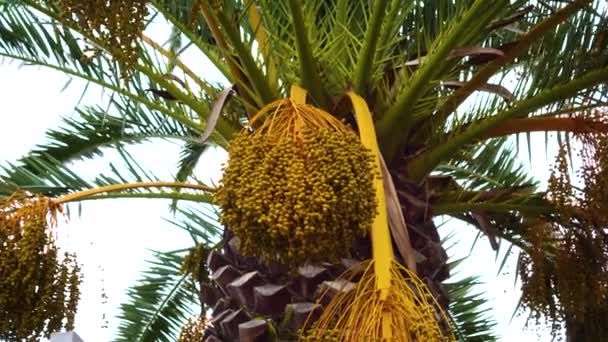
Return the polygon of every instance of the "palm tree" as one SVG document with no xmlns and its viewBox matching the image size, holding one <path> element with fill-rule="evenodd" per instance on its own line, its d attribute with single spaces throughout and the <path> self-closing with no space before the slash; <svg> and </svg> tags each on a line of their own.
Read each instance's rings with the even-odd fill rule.
<svg viewBox="0 0 608 342">
<path fill-rule="evenodd" d="M 346 292 L 341 273 L 373 255 L 369 235 L 349 241 L 341 262 L 323 262 L 293 270 L 241 253 L 237 231 L 216 226 L 206 212 L 183 205 L 213 203 L 214 187 L 199 182 L 192 171 L 210 145 L 230 149 L 256 114 L 270 103 L 288 97 L 294 84 L 307 91 L 303 101 L 349 124 L 358 134 L 371 128 L 360 121 L 362 108 L 371 110 L 383 168 L 394 258 L 433 295 L 436 313 L 446 309 L 454 321 L 440 322 L 445 331 L 456 331 L 462 340 L 492 340 L 491 325 L 475 310 L 480 302 L 469 291 L 474 279 L 446 286 L 451 270 L 433 218 L 447 215 L 477 227 L 497 250 L 503 241 L 520 249 L 519 270 L 523 284 L 522 306 L 539 318 L 547 318 L 557 333 L 563 323 L 570 341 L 596 341 L 607 335 L 605 318 L 607 253 L 605 195 L 606 146 L 605 83 L 608 79 L 607 19 L 602 1 L 385 1 L 200 1 L 194 0 L 76 1 L 0 0 L 0 57 L 51 68 L 105 88 L 111 95 L 109 107 L 78 108 L 78 117 L 65 119 L 64 128 L 48 132 L 49 141 L 4 170 L 0 190 L 5 202 L 16 191 L 23 202 L 34 196 L 50 197 L 54 205 L 94 198 L 141 197 L 170 199 L 197 245 L 186 258 L 183 251 L 160 253 L 152 271 L 130 291 L 132 301 L 124 305 L 119 340 L 171 340 L 188 311 L 189 293 L 198 292 L 203 313 L 213 308 L 205 340 L 253 340 L 262 336 L 293 339 L 308 317 L 327 309 L 328 302 L 317 302 L 320 289 Z M 547 191 L 521 170 L 508 137 L 528 136 L 534 132 L 556 132 L 562 149 Z M 183 150 L 175 181 L 162 181 L 138 168 L 123 148 L 130 144 L 143 144 L 158 138 L 182 142 Z M 119 149 L 129 166 L 129 174 L 102 175 L 91 182 L 69 171 L 69 162 L 97 157 L 107 148 Z M 179 60 L 184 50 L 201 52 L 232 86 L 214 84 Z M 162 17 L 174 30 L 167 48 L 147 35 L 146 27 Z M 568 157 L 581 144 L 583 185 L 573 185 L 569 177 Z"/>
</svg>

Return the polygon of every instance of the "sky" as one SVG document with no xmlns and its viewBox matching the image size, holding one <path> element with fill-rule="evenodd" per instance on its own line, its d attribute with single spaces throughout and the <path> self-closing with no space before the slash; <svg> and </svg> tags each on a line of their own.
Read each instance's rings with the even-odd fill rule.
<svg viewBox="0 0 608 342">
<path fill-rule="evenodd" d="M 165 251 L 192 246 L 191 240 L 186 233 L 163 220 L 171 218 L 166 201 L 122 199 L 83 202 L 81 218 L 72 214 L 71 221 L 60 224 L 61 244 L 75 251 L 83 264 L 84 280 L 75 331 L 87 342 L 111 341 L 119 322 L 117 318 L 119 304 L 126 300 L 125 291 L 147 267 L 145 261 L 150 259 L 149 249 Z M 0 165 L 8 161 L 14 161 L 37 144 L 43 143 L 45 129 L 59 126 L 61 116 L 74 116 L 74 108 L 85 86 L 84 82 L 75 79 L 66 90 L 61 91 L 68 79 L 58 72 L 5 62 L 0 65 Z M 471 256 L 469 252 L 477 231 L 454 219 L 440 228 L 442 236 L 455 232 L 454 246 L 447 252 L 455 258 L 468 257 L 466 264 L 452 279 L 479 274 L 483 283 L 477 289 L 490 299 L 489 312 L 499 323 L 498 330 L 502 341 L 516 341 L 520 342 L 548 340 L 548 334 L 531 329 L 523 331 L 524 317 L 511 318 L 518 299 L 518 285 L 514 283 L 514 264 L 516 257 L 512 256 L 501 274 L 497 275 L 498 265 L 503 259 L 491 250 L 487 239 L 481 238 Z M 137 146 L 129 150 L 144 168 L 149 168 L 162 179 L 170 180 L 175 172 L 179 153 L 178 146 L 169 142 Z M 545 157 L 544 136 L 534 136 L 533 140 L 540 148 L 533 150 L 534 168 L 529 168 L 527 152 L 522 154 L 522 161 L 535 177 L 546 181 L 553 156 Z M 221 164 L 226 161 L 226 152 L 216 149 L 205 155 L 196 172 L 196 177 L 218 181 L 221 176 Z M 107 169 L 107 163 L 119 161 L 117 156 L 109 152 L 103 159 L 74 163 L 72 171 L 90 178 Z M 207 62 L 194 55 L 186 55 L 184 61 L 205 76 L 218 79 L 218 75 Z M 83 99 L 82 104 L 97 104 L 105 100 L 100 90 L 92 88 Z"/>
</svg>

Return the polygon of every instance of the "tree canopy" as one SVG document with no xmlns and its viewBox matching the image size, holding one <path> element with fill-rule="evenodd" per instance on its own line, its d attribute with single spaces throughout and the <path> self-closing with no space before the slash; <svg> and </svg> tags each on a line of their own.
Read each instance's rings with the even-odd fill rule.
<svg viewBox="0 0 608 342">
<path fill-rule="evenodd" d="M 134 197 L 169 199 L 196 243 L 216 251 L 227 230 L 206 213 L 185 204 L 217 204 L 217 187 L 199 182 L 194 171 L 209 146 L 219 146 L 232 152 L 243 133 L 260 129 L 252 119 L 271 104 L 290 97 L 294 85 L 305 89 L 304 101 L 360 132 L 358 97 L 370 111 L 382 161 L 391 233 L 396 258 L 422 279 L 428 279 L 430 291 L 441 300 L 440 290 L 432 288 L 447 279 L 449 266 L 434 227 L 426 225 L 434 217 L 447 215 L 477 227 L 497 250 L 502 240 L 521 249 L 518 272 L 522 282 L 522 307 L 532 312 L 534 319 L 547 318 L 556 333 L 564 326 L 570 340 L 593 340 L 608 335 L 605 318 L 608 256 L 606 233 L 606 162 L 607 158 L 606 83 L 608 79 L 607 10 L 603 1 L 417 1 L 395 0 L 360 1 L 142 0 L 136 1 L 0 0 L 0 57 L 46 67 L 101 87 L 111 96 L 107 107 L 77 107 L 78 116 L 66 117 L 61 128 L 48 129 L 47 140 L 13 164 L 5 163 L 0 181 L 0 217 L 14 218 L 20 207 L 14 205 L 15 196 L 45 213 L 40 201 L 56 205 L 88 199 Z M 124 304 L 119 340 L 173 340 L 185 318 L 188 293 L 200 291 L 205 279 L 190 278 L 179 270 L 187 251 L 159 253 L 155 266 L 130 292 L 132 302 Z M 560 150 L 547 190 L 519 165 L 509 137 L 525 137 L 531 150 L 530 133 L 556 132 Z M 479 299 L 469 291 L 475 279 L 449 285 L 449 311 L 462 340 L 490 340 L 491 323 L 478 312 Z M 124 147 L 165 139 L 182 144 L 182 152 L 175 179 L 161 180 L 140 167 Z M 118 149 L 128 168 L 86 180 L 69 169 L 70 161 L 97 158 L 108 149 Z M 226 78 L 228 87 L 196 73 L 180 59 L 186 51 L 196 51 Z M 147 27 L 160 20 L 172 28 L 172 38 L 165 44 L 148 35 Z M 573 157 L 582 161 L 582 168 L 572 173 Z M 266 159 L 262 152 L 252 163 Z M 0 234 L 10 241 L 15 234 Z"/>
</svg>

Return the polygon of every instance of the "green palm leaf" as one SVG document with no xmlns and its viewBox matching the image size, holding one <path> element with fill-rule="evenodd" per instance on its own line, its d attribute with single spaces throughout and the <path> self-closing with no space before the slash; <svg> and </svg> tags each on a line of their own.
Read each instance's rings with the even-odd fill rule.
<svg viewBox="0 0 608 342">
<path fill-rule="evenodd" d="M 456 328 L 456 334 L 459 341 L 466 342 L 483 342 L 498 341 L 496 330 L 497 323 L 492 319 L 488 317 L 490 310 L 488 300 L 484 298 L 483 293 L 476 292 L 476 287 L 480 284 L 477 277 L 468 277 L 456 282 L 445 284 L 450 300 L 448 311 L 453 322 Z"/>
<path fill-rule="evenodd" d="M 469 150 L 464 150 L 458 155 L 454 156 L 446 164 L 440 165 L 434 171 L 452 176 L 462 184 L 465 189 L 472 190 L 486 190 L 498 187 L 502 188 L 515 187 L 535 187 L 536 183 L 517 161 L 516 157 L 509 145 L 506 139 L 494 139 L 474 146 Z"/>
<path fill-rule="evenodd" d="M 179 273 L 183 257 L 179 251 L 163 252 L 154 252 L 155 260 L 150 262 L 151 266 L 139 281 L 126 292 L 130 299 L 120 307 L 121 312 L 118 317 L 122 320 L 115 341 L 162 341 L 171 342 L 175 341 L 181 327 L 186 320 L 197 310 L 198 298 L 194 296 L 196 289 L 188 275 Z"/>
<path fill-rule="evenodd" d="M 121 321 L 116 341 L 175 341 L 184 321 L 196 313 L 205 313 L 207 308 L 201 308 L 197 294 L 198 290 L 192 278 L 181 271 L 184 255 L 188 250 L 153 253 L 155 260 L 150 263 L 150 267 L 143 273 L 142 278 L 127 291 L 129 298 L 127 302 L 121 305 L 119 317 Z M 178 221 L 167 220 L 172 224 L 188 232 L 196 245 L 200 244 L 211 247 L 219 242 L 221 234 L 216 212 L 191 208 L 180 209 L 176 212 L 181 217 Z"/>
</svg>

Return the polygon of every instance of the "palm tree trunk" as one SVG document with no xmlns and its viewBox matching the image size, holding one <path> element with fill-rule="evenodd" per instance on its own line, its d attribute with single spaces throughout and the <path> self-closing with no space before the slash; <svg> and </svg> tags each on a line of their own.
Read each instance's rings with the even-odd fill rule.
<svg viewBox="0 0 608 342">
<path fill-rule="evenodd" d="M 397 176 L 400 172 L 399 170 L 389 170 L 393 179 L 407 226 L 410 239 L 412 246 L 416 251 L 418 255 L 423 257 L 417 260 L 417 271 L 418 275 L 425 283 L 429 288 L 441 306 L 446 309 L 449 303 L 446 292 L 442 285 L 443 282 L 450 277 L 449 269 L 447 265 L 448 256 L 445 250 L 441 244 L 441 240 L 435 224 L 432 218 L 432 214 L 428 200 L 433 189 L 429 184 L 429 182 L 425 182 L 420 185 L 414 184 L 401 177 Z"/>
<path fill-rule="evenodd" d="M 605 322 L 606 310 L 604 309 L 599 312 L 588 310 L 584 319 L 578 319 L 574 317 L 567 317 L 565 320 L 566 342 L 591 342 L 604 341 L 608 340 L 608 327 Z"/>
<path fill-rule="evenodd" d="M 573 319 L 566 319 L 566 342 L 573 342 L 592 341 L 590 340 L 585 340 L 584 337 L 585 332 L 584 325 L 579 323 Z"/>
</svg>

